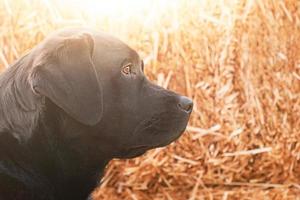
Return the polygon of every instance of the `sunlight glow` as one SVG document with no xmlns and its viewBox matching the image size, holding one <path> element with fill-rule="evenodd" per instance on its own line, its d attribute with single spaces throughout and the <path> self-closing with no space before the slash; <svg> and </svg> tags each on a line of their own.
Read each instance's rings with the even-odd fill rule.
<svg viewBox="0 0 300 200">
<path fill-rule="evenodd" d="M 176 1 L 169 1 L 147 0 L 130 0 L 126 1 L 122 0 L 112 0 L 108 1 L 102 0 L 84 0 L 86 1 L 78 0 L 63 0 L 65 1 L 59 0 L 61 1 L 57 1 L 60 6 L 67 7 L 73 9 L 80 10 L 84 12 L 97 18 L 105 16 L 114 17 L 120 17 L 124 18 L 134 16 L 141 16 L 146 11 L 150 10 L 155 12 L 159 12 L 165 9 L 172 4 L 176 4 Z"/>
</svg>

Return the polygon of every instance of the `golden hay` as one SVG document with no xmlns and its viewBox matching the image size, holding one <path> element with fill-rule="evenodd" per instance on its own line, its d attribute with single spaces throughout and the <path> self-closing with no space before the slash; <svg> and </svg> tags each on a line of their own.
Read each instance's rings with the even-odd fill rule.
<svg viewBox="0 0 300 200">
<path fill-rule="evenodd" d="M 154 1 L 158 7 L 145 8 L 137 15 L 127 16 L 121 13 L 115 17 L 105 16 L 97 17 L 77 8 L 64 7 L 51 1 L 15 0 L 17 1 L 0 0 L 0 64 L 3 68 L 40 41 L 50 32 L 58 28 L 74 25 L 83 25 L 113 33 L 138 50 L 147 63 L 147 75 L 164 87 L 183 93 L 194 99 L 195 107 L 187 130 L 183 137 L 166 148 L 153 150 L 141 157 L 129 160 L 113 160 L 108 167 L 101 187 L 94 193 L 95 199 L 154 200 L 246 199 L 300 199 L 300 1 L 296 0 L 283 1 L 275 0 L 257 1 L 253 0 L 227 1 L 220 0 L 212 1 L 180 0 L 168 1 L 169 6 L 159 9 L 159 1 Z"/>
</svg>

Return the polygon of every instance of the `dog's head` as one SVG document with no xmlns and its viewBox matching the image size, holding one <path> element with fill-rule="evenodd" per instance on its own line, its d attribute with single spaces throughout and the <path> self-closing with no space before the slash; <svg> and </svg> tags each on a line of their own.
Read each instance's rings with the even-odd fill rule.
<svg viewBox="0 0 300 200">
<path fill-rule="evenodd" d="M 193 105 L 190 99 L 160 87 L 150 82 L 144 75 L 144 65 L 137 53 L 121 41 L 104 33 L 87 30 L 73 30 L 61 31 L 52 35 L 38 46 L 32 53 L 34 58 L 31 69 L 29 81 L 34 94 L 51 102 L 61 110 L 60 114 L 66 118 L 64 124 L 66 139 L 75 137 L 92 138 L 92 145 L 99 146 L 103 145 L 110 149 L 113 156 L 121 158 L 137 156 L 152 148 L 164 146 L 170 143 L 179 137 L 186 127 Z M 68 126 L 77 126 L 71 130 L 67 131 Z"/>
</svg>

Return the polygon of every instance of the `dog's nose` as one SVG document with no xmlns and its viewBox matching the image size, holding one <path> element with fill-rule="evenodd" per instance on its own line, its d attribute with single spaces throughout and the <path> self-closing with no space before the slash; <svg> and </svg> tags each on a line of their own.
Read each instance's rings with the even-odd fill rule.
<svg viewBox="0 0 300 200">
<path fill-rule="evenodd" d="M 193 102 L 190 98 L 183 96 L 181 96 L 179 100 L 179 104 L 178 105 L 180 108 L 181 109 L 189 113 L 192 111 L 193 106 Z"/>
</svg>

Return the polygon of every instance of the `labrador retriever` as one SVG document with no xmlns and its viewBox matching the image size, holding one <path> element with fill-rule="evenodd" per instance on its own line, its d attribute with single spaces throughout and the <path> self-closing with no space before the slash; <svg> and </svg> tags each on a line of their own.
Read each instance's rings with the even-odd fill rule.
<svg viewBox="0 0 300 200">
<path fill-rule="evenodd" d="M 193 105 L 192 101 L 188 98 L 162 88 L 150 82 L 144 75 L 144 66 L 143 62 L 135 51 L 119 40 L 105 33 L 83 28 L 59 30 L 51 35 L 16 62 L 0 75 L 0 199 L 11 200 L 66 200 L 87 199 L 92 191 L 96 187 L 106 165 L 112 158 L 131 158 L 144 154 L 147 150 L 168 145 L 182 134 L 187 124 Z"/>
</svg>

